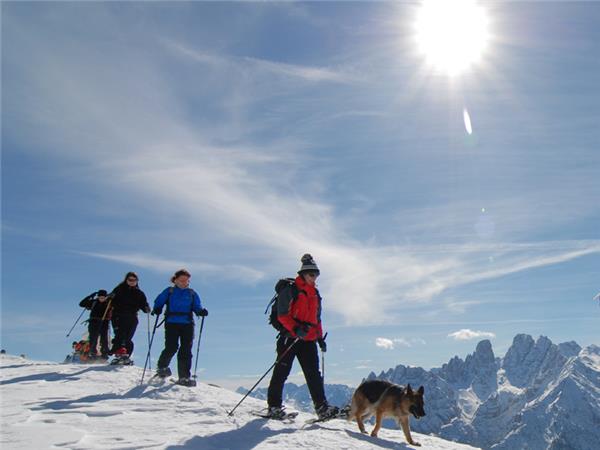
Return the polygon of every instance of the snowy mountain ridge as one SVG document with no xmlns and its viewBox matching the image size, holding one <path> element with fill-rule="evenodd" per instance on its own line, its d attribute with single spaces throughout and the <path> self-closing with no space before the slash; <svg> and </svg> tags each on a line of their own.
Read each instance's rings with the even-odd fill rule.
<svg viewBox="0 0 600 450">
<path fill-rule="evenodd" d="M 425 384 L 427 417 L 413 426 L 415 430 L 489 449 L 500 450 L 518 449 L 553 450 L 563 449 L 580 450 L 595 450 L 600 439 L 600 347 L 593 345 L 583 349 L 574 342 L 555 345 L 547 337 L 541 336 L 535 341 L 530 335 L 520 334 L 515 337 L 504 358 L 495 358 L 490 341 L 480 341 L 474 353 L 463 360 L 456 357 L 439 369 L 426 372 L 421 369 L 399 366 L 377 375 L 371 373 L 368 378 L 382 378 L 401 384 Z"/>
<path fill-rule="evenodd" d="M 546 337 L 542 336 L 535 340 L 530 335 L 518 334 L 503 359 L 495 357 L 490 340 L 478 342 L 474 353 L 467 356 L 464 360 L 456 356 L 441 367 L 427 371 L 421 368 L 399 365 L 377 374 L 372 371 L 366 378 L 385 379 L 401 385 L 425 386 L 425 409 L 428 416 L 410 425 L 416 431 L 488 449 L 501 450 L 527 449 L 534 450 L 596 450 L 600 441 L 600 347 L 593 345 L 583 349 L 574 341 L 555 345 Z M 306 386 L 293 386 L 288 391 L 286 401 L 308 411 L 312 408 Z M 334 386 L 326 385 L 328 400 L 337 405 L 347 404 L 355 387 Z M 260 390 L 256 396 L 263 397 L 266 393 Z"/>
<path fill-rule="evenodd" d="M 165 449 L 240 450 L 280 448 L 289 449 L 406 449 L 413 448 L 406 443 L 401 430 L 381 430 L 377 439 L 360 433 L 356 424 L 341 420 L 334 420 L 321 424 L 308 425 L 304 422 L 315 415 L 301 413 L 293 424 L 267 420 L 251 415 L 250 410 L 262 409 L 266 403 L 249 397 L 231 417 L 226 413 L 240 401 L 240 394 L 200 382 L 196 388 L 181 387 L 169 381 L 159 385 L 139 385 L 142 369 L 134 366 L 82 365 L 30 361 L 20 357 L 0 355 L 0 367 L 1 436 L 0 446 L 3 450 L 40 449 Z M 414 439 L 422 444 L 422 448 L 437 450 L 468 450 L 472 447 L 413 432 Z"/>
</svg>

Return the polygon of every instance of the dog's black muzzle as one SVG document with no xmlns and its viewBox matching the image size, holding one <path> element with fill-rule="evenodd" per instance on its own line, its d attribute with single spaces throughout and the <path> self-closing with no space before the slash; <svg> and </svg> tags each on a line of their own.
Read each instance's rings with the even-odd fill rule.
<svg viewBox="0 0 600 450">
<path fill-rule="evenodd" d="M 411 405 L 409 409 L 409 411 L 416 419 L 420 419 L 420 418 L 425 416 L 426 414 L 423 408 L 420 408 L 415 405 Z"/>
</svg>

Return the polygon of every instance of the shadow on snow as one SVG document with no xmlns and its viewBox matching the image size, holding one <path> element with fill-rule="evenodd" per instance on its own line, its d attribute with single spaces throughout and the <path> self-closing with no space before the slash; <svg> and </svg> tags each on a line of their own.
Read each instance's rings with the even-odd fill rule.
<svg viewBox="0 0 600 450">
<path fill-rule="evenodd" d="M 297 432 L 296 428 L 289 428 L 278 430 L 274 430 L 264 427 L 267 422 L 263 419 L 257 419 L 247 423 L 243 426 L 234 430 L 227 431 L 204 437 L 197 436 L 180 445 L 166 446 L 166 450 L 202 449 L 207 450 L 249 450 L 254 448 L 263 441 L 272 436 Z"/>
<path fill-rule="evenodd" d="M 109 393 L 90 395 L 78 399 L 60 400 L 46 402 L 32 408 L 32 410 L 43 410 L 48 409 L 53 410 L 74 409 L 82 407 L 86 403 L 90 404 L 110 400 L 125 400 L 133 398 L 151 397 L 155 395 L 172 389 L 176 385 L 167 385 L 155 388 L 145 392 L 148 387 L 147 385 L 139 385 L 122 394 L 114 393 Z"/>
<path fill-rule="evenodd" d="M 80 375 L 84 374 L 91 371 L 112 371 L 118 366 L 112 366 L 107 365 L 103 366 L 88 367 L 77 372 L 71 373 L 48 372 L 13 378 L 11 379 L 0 381 L 0 385 L 4 385 L 24 382 L 41 381 L 54 382 L 78 380 Z"/>
<path fill-rule="evenodd" d="M 397 442 L 384 439 L 378 437 L 376 438 L 369 435 L 358 432 L 352 431 L 346 429 L 345 431 L 348 435 L 350 437 L 361 440 L 367 442 L 372 445 L 378 446 L 383 448 L 394 449 L 398 450 L 401 449 L 412 450 L 413 447 L 404 442 Z"/>
</svg>

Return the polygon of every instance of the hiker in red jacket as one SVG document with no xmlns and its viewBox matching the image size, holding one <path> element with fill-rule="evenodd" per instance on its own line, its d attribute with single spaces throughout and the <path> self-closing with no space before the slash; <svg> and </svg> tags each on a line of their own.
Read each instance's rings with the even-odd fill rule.
<svg viewBox="0 0 600 450">
<path fill-rule="evenodd" d="M 277 342 L 277 353 L 279 362 L 275 366 L 268 389 L 269 418 L 280 419 L 286 417 L 282 405 L 282 395 L 285 382 L 291 370 L 294 358 L 298 358 L 308 386 L 317 414 L 321 420 L 335 417 L 339 411 L 337 407 L 329 405 L 325 396 L 323 379 L 319 370 L 319 363 L 317 342 L 323 352 L 326 348 L 321 325 L 321 298 L 316 285 L 316 280 L 320 273 L 319 268 L 310 254 L 304 254 L 301 259 L 302 264 L 295 282 L 297 296 L 291 301 L 287 314 L 278 314 L 278 320 L 286 329 L 280 333 Z"/>
</svg>

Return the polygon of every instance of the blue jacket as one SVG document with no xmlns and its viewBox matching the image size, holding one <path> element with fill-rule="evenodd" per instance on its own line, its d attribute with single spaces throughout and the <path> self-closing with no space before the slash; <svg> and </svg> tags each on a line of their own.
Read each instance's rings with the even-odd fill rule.
<svg viewBox="0 0 600 450">
<path fill-rule="evenodd" d="M 192 313 L 199 313 L 202 308 L 198 294 L 192 288 L 181 289 L 175 286 L 164 289 L 156 298 L 154 304 L 154 309 L 161 309 L 167 304 L 165 315 L 167 323 L 194 323 L 193 317 Z"/>
</svg>

